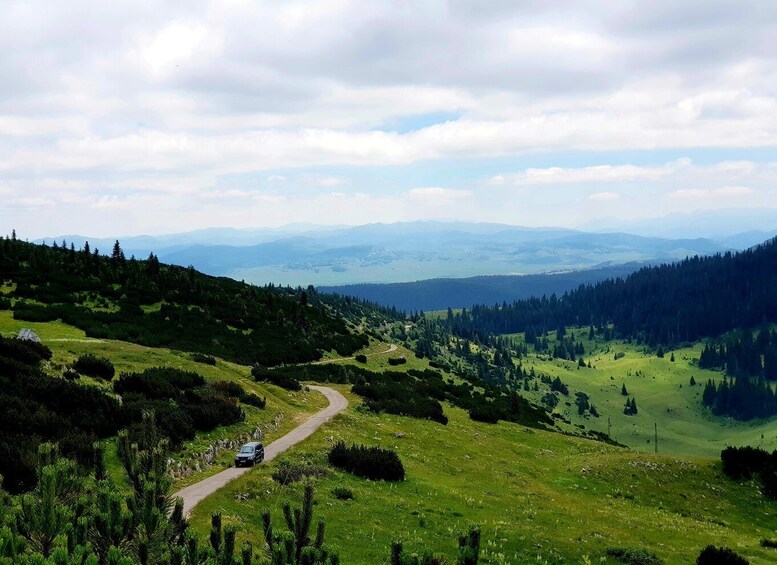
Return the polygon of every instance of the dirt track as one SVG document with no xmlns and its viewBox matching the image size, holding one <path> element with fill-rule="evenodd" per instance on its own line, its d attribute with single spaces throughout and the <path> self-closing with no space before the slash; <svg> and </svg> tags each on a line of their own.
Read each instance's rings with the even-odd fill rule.
<svg viewBox="0 0 777 565">
<path fill-rule="evenodd" d="M 338 413 L 347 407 L 348 401 L 343 395 L 331 388 L 311 385 L 310 388 L 318 391 L 325 395 L 329 401 L 329 406 L 312 416 L 302 424 L 280 438 L 265 446 L 265 461 L 271 460 L 291 447 L 307 438 Z M 184 512 L 188 516 L 196 505 L 202 500 L 222 487 L 232 480 L 247 472 L 252 468 L 248 467 L 237 468 L 232 467 L 185 488 L 173 495 L 184 499 Z"/>
</svg>

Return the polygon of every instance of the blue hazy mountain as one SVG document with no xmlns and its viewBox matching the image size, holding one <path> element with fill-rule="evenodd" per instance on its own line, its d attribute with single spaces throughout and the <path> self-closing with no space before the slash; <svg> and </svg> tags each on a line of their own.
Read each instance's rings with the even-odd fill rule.
<svg viewBox="0 0 777 565">
<path fill-rule="evenodd" d="M 627 263 L 677 259 L 693 255 L 747 247 L 758 233 L 729 237 L 726 241 L 703 238 L 668 238 L 616 232 L 596 233 L 560 228 L 529 228 L 502 224 L 425 221 L 387 224 L 371 224 L 354 227 L 289 226 L 284 228 L 248 230 L 217 228 L 159 236 L 118 237 L 127 256 L 146 257 L 153 251 L 162 261 L 185 266 L 191 265 L 209 274 L 232 277 L 259 284 L 268 283 L 299 285 L 338 285 L 358 283 L 394 283 L 436 278 L 458 278 L 485 275 L 533 274 L 562 271 L 566 272 Z M 92 247 L 109 253 L 116 238 L 89 238 L 82 236 L 57 236 L 46 241 L 66 239 L 80 248 L 87 239 Z"/>
</svg>

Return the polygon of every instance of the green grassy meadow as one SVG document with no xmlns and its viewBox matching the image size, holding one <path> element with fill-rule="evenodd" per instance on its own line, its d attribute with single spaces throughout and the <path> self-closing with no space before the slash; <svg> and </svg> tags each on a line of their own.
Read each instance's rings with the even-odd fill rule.
<svg viewBox="0 0 777 565">
<path fill-rule="evenodd" d="M 645 352 L 643 347 L 613 341 L 604 343 L 596 340 L 594 353 L 585 355 L 586 362 L 591 361 L 592 367 L 579 368 L 577 362 L 554 359 L 532 353 L 521 361 L 526 371 L 533 367 L 537 372 L 561 378 L 571 391 L 553 411 L 561 413 L 575 424 L 606 433 L 609 419 L 612 439 L 641 451 L 654 452 L 654 427 L 657 423 L 659 452 L 668 454 L 717 456 L 726 445 L 753 445 L 769 450 L 777 449 L 777 423 L 774 419 L 743 422 L 732 419 L 713 416 L 701 403 L 703 388 L 708 379 L 721 380 L 724 373 L 700 369 L 693 362 L 698 359 L 702 345 L 674 350 L 675 362 L 670 361 L 671 352 L 667 351 L 663 358 L 659 358 L 652 352 Z M 574 395 L 576 391 L 586 392 L 600 413 L 600 417 L 578 416 Z M 633 417 L 622 414 L 626 398 L 620 391 L 625 383 L 630 398 L 636 398 L 639 413 Z M 540 392 L 525 391 L 521 394 L 537 403 L 548 388 L 540 386 Z M 576 341 L 583 341 L 588 352 L 592 344 L 587 338 L 587 330 L 574 330 Z M 692 376 L 697 381 L 695 387 L 689 384 Z M 615 361 L 615 353 L 623 353 L 623 357 Z"/>
<path fill-rule="evenodd" d="M 556 409 L 572 422 L 564 428 L 575 432 L 576 424 L 607 433 L 609 417 L 612 437 L 633 450 L 508 423 L 490 425 L 472 421 L 462 410 L 446 405 L 449 425 L 366 411 L 347 386 L 335 386 L 350 398 L 350 408 L 280 459 L 311 462 L 326 467 L 326 453 L 334 440 L 389 447 L 398 451 L 407 471 L 407 480 L 394 484 L 363 480 L 329 468 L 327 476 L 316 479 L 316 515 L 327 522 L 327 542 L 339 551 L 343 563 L 388 563 L 390 541 L 402 538 L 408 551 L 429 550 L 454 558 L 457 534 L 473 523 L 483 527 L 483 563 L 616 563 L 604 557 L 607 547 L 647 548 L 669 563 L 691 563 L 706 544 L 728 545 L 757 565 L 777 561 L 777 550 L 761 548 L 760 539 L 777 537 L 775 505 L 759 494 L 757 482 L 738 484 L 722 476 L 718 455 L 725 444 L 759 445 L 767 449 L 777 449 L 776 421 L 747 423 L 711 417 L 699 403 L 704 381 L 721 375 L 694 366 L 700 346 L 674 351 L 674 363 L 669 352 L 661 359 L 637 346 L 616 342 L 587 342 L 587 331 L 573 330 L 584 341 L 593 368 L 578 368 L 577 363 L 530 354 L 521 361 L 525 368 L 560 378 L 571 390 Z M 264 410 L 246 406 L 247 421 L 200 435 L 172 457 L 181 458 L 200 452 L 216 440 L 233 438 L 261 426 L 267 427 L 266 443 L 285 433 L 327 404 L 322 395 L 308 391 L 296 393 L 252 381 L 249 368 L 218 359 L 216 367 L 194 362 L 187 353 L 146 347 L 118 341 L 89 339 L 79 330 L 59 322 L 37 323 L 14 321 L 11 312 L 0 311 L 0 334 L 13 336 L 23 327 L 32 328 L 55 353 L 45 370 L 55 376 L 84 352 L 110 357 L 118 372 L 165 365 L 195 371 L 209 379 L 235 381 L 268 400 Z M 259 552 L 262 509 L 270 508 L 276 528 L 282 528 L 281 504 L 287 500 L 299 505 L 303 483 L 282 487 L 270 477 L 279 461 L 259 466 L 199 504 L 192 517 L 193 528 L 206 537 L 211 513 L 217 511 L 240 528 L 238 542 L 250 538 Z M 417 359 L 406 347 L 387 353 L 387 344 L 375 341 L 366 349 L 367 363 L 329 357 L 330 362 L 362 366 L 375 371 L 430 367 L 427 359 Z M 178 489 L 230 465 L 234 453 L 224 450 L 212 466 L 175 483 Z M 573 395 L 578 390 L 589 394 L 601 417 L 578 416 Z M 623 383 L 640 408 L 637 416 L 623 415 Z M 123 476 L 113 446 L 108 447 L 109 472 L 116 478 Z M 353 490 L 355 500 L 339 501 L 330 491 L 339 485 Z M 538 391 L 521 392 L 537 403 L 548 387 L 543 383 Z M 658 423 L 659 455 L 653 454 L 654 423 Z M 389 366 L 388 357 L 407 358 L 406 365 Z M 108 383 L 81 379 L 105 388 Z M 691 375 L 700 384 L 690 387 Z"/>
<path fill-rule="evenodd" d="M 326 520 L 328 543 L 339 550 L 343 563 L 388 563 L 390 541 L 402 538 L 407 549 L 420 552 L 425 548 L 454 557 L 457 533 L 474 523 L 483 529 L 483 563 L 562 563 L 607 562 L 603 555 L 607 547 L 643 547 L 652 550 L 669 563 L 692 563 L 702 548 L 711 543 L 729 545 L 756 564 L 774 562 L 777 552 L 759 546 L 760 539 L 773 536 L 777 527 L 773 503 L 760 496 L 754 483 L 741 485 L 722 477 L 716 458 L 652 455 L 507 423 L 491 425 L 474 422 L 461 410 L 446 405 L 449 425 L 389 415 L 376 415 L 361 409 L 359 399 L 339 387 L 350 398 L 351 406 L 307 441 L 282 457 L 325 465 L 327 449 L 338 439 L 396 449 L 406 467 L 407 479 L 401 483 L 373 482 L 333 470 L 315 481 L 317 517 Z M 204 536 L 208 531 L 211 512 L 222 511 L 225 522 L 238 525 L 243 539 L 261 539 L 261 511 L 270 508 L 276 529 L 282 527 L 281 504 L 287 500 L 299 504 L 303 483 L 282 487 L 270 477 L 277 462 L 259 466 L 196 506 L 191 523 Z M 337 486 L 351 488 L 356 498 L 350 502 L 336 499 L 330 491 Z"/>
</svg>

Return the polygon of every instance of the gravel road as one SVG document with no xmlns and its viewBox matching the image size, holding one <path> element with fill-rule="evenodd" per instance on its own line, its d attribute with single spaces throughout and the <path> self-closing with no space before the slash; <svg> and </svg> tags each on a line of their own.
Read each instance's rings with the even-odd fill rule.
<svg viewBox="0 0 777 565">
<path fill-rule="evenodd" d="M 315 414 L 299 426 L 280 438 L 265 446 L 265 461 L 270 461 L 291 447 L 307 438 L 338 413 L 347 407 L 348 401 L 342 394 L 330 388 L 311 385 L 310 388 L 318 391 L 325 395 L 330 403 L 328 407 Z M 174 497 L 181 497 L 184 501 L 184 510 L 187 517 L 199 502 L 225 485 L 232 480 L 250 471 L 251 467 L 232 467 L 185 488 L 174 494 Z"/>
</svg>

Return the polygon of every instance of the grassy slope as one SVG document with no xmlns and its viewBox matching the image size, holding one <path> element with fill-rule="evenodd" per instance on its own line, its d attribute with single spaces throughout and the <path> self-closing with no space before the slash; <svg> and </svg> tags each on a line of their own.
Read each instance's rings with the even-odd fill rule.
<svg viewBox="0 0 777 565">
<path fill-rule="evenodd" d="M 117 374 L 123 371 L 136 371 L 155 366 L 171 366 L 200 373 L 209 380 L 218 381 L 222 380 L 239 382 L 245 389 L 268 399 L 265 410 L 244 405 L 247 421 L 200 434 L 173 456 L 177 459 L 182 459 L 188 454 L 200 453 L 216 439 L 232 439 L 244 433 L 250 433 L 259 425 L 267 427 L 281 414 L 280 426 L 268 432 L 264 441 L 270 441 L 284 434 L 327 405 L 326 399 L 317 392 L 293 393 L 275 386 L 257 383 L 250 377 L 250 368 L 218 359 L 216 367 L 192 361 L 189 354 L 167 349 L 146 347 L 121 341 L 89 339 L 81 330 L 58 322 L 36 323 L 13 320 L 11 311 L 0 311 L 0 333 L 5 336 L 16 335 L 22 327 L 33 329 L 52 350 L 53 357 L 46 370 L 53 374 L 61 374 L 63 367 L 84 353 L 92 353 L 109 358 L 116 365 Z M 229 466 L 234 456 L 233 452 L 223 452 L 212 467 L 181 480 L 177 486 L 183 486 Z M 114 446 L 110 445 L 107 454 L 109 467 L 114 477 L 120 477 L 121 473 Z M 82 381 L 107 388 L 107 384 L 83 376 Z"/>
<path fill-rule="evenodd" d="M 427 548 L 453 556 L 456 533 L 472 522 L 483 526 L 484 563 L 580 563 L 585 555 L 597 562 L 608 546 L 649 547 L 670 563 L 690 563 L 708 543 L 725 544 L 750 557 L 753 564 L 767 563 L 777 552 L 759 547 L 760 538 L 772 536 L 777 525 L 772 503 L 759 496 L 755 485 L 739 485 L 722 477 L 714 458 L 680 458 L 643 454 L 594 442 L 502 423 L 492 426 L 471 421 L 463 411 L 446 406 L 450 421 L 448 426 L 396 416 L 371 414 L 359 408 L 359 399 L 348 393 L 352 403 L 349 409 L 285 457 L 311 460 L 324 464 L 330 438 L 395 448 L 406 466 L 408 479 L 400 484 L 374 483 L 336 471 L 316 481 L 317 515 L 326 519 L 328 543 L 339 549 L 344 563 L 386 563 L 391 540 L 401 537 L 412 551 Z M 226 522 L 238 524 L 241 538 L 261 539 L 261 510 L 270 507 L 276 528 L 282 527 L 281 505 L 286 499 L 298 504 L 302 484 L 284 487 L 270 479 L 275 463 L 258 467 L 199 504 L 193 515 L 193 527 L 203 535 L 208 531 L 210 512 L 223 511 Z M 347 486 L 356 494 L 353 501 L 337 501 L 330 492 L 336 486 Z M 237 501 L 237 493 L 248 494 L 248 501 Z"/>
<path fill-rule="evenodd" d="M 674 351 L 676 361 L 671 363 L 669 351 L 663 359 L 643 352 L 643 348 L 618 342 L 601 343 L 597 341 L 595 354 L 585 356 L 586 361 L 592 361 L 593 368 L 578 368 L 577 363 L 555 359 L 539 358 L 533 353 L 522 363 L 527 370 L 533 366 L 537 372 L 559 377 L 570 387 L 569 407 L 562 402 L 556 409 L 575 423 L 583 424 L 590 429 L 607 432 L 607 418 L 610 417 L 613 438 L 636 449 L 653 452 L 654 423 L 658 423 L 659 451 L 664 453 L 717 456 L 726 445 L 754 445 L 770 450 L 777 449 L 777 423 L 776 419 L 741 422 L 731 419 L 714 417 L 700 404 L 703 386 L 709 378 L 722 379 L 722 373 L 700 369 L 690 362 L 699 358 L 701 344 Z M 588 393 L 602 417 L 579 417 L 574 403 L 576 390 Z M 624 416 L 623 409 L 626 398 L 620 394 L 624 382 L 630 397 L 636 398 L 639 413 L 635 416 Z M 574 330 L 576 342 L 581 339 L 588 350 L 591 344 L 587 338 L 588 330 Z M 547 389 L 542 388 L 539 393 L 521 392 L 536 403 Z M 615 352 L 624 352 L 624 358 L 614 360 Z M 697 382 L 696 386 L 689 386 L 691 375 Z"/>
<path fill-rule="evenodd" d="M 777 521 L 753 485 L 740 486 L 721 477 L 714 457 L 684 459 L 640 454 L 591 442 L 502 423 L 494 427 L 470 421 L 461 410 L 445 407 L 452 421 L 447 426 L 387 415 L 376 416 L 357 409 L 358 399 L 352 396 L 352 408 L 287 456 L 324 461 L 329 435 L 349 441 L 397 447 L 408 470 L 409 480 L 399 485 L 371 483 L 338 472 L 318 481 L 318 513 L 327 519 L 329 541 L 340 550 L 345 563 L 382 563 L 392 539 L 402 536 L 410 549 L 428 548 L 452 555 L 456 532 L 472 522 L 484 526 L 485 563 L 540 561 L 579 562 L 585 554 L 597 559 L 607 546 L 648 546 L 670 562 L 690 562 L 706 543 L 728 544 L 758 563 L 768 562 L 770 553 L 757 545 L 761 537 L 773 537 Z M 539 370 L 558 375 L 574 389 L 588 392 L 601 412 L 611 413 L 614 438 L 639 448 L 653 449 L 643 441 L 652 436 L 652 422 L 658 418 L 662 452 L 716 453 L 722 443 L 756 441 L 763 430 L 772 442 L 775 428 L 766 424 L 715 423 L 697 406 L 700 389 L 686 386 L 691 374 L 709 376 L 682 359 L 698 355 L 698 351 L 676 351 L 677 362 L 643 356 L 632 346 L 610 344 L 611 351 L 591 357 L 598 369 L 580 369 L 568 362 L 533 360 Z M 13 321 L 10 312 L 0 312 L 0 333 L 15 334 L 22 327 L 32 327 L 55 352 L 50 370 L 55 373 L 82 353 L 91 352 L 110 357 L 120 371 L 164 364 L 195 370 L 214 380 L 238 380 L 247 388 L 269 398 L 266 411 L 248 408 L 249 423 L 213 431 L 212 438 L 231 437 L 258 423 L 267 423 L 279 412 L 285 414 L 282 425 L 270 438 L 280 435 L 325 403 L 319 395 L 294 395 L 277 388 L 252 383 L 247 368 L 220 361 L 216 368 L 192 362 L 186 354 L 113 341 L 88 340 L 81 331 L 60 323 L 37 324 Z M 300 487 L 279 487 L 269 478 L 273 465 L 260 466 L 203 503 L 195 512 L 194 525 L 205 534 L 210 511 L 220 509 L 244 528 L 241 535 L 260 540 L 260 509 L 270 506 L 279 528 L 281 500 L 299 500 Z M 621 415 L 620 379 L 624 379 L 641 410 L 636 418 Z M 356 494 L 356 501 L 342 503 L 329 494 L 335 485 L 349 486 Z M 388 368 L 385 355 L 369 358 L 369 369 Z M 589 427 L 606 430 L 606 416 L 584 421 Z M 210 442 L 201 435 L 186 448 L 197 452 Z M 237 502 L 236 493 L 252 493 L 249 502 Z M 615 350 L 627 352 L 623 360 L 611 361 Z M 570 417 L 577 418 L 574 406 L 565 408 Z M 416 359 L 408 352 L 402 352 L 415 367 Z M 377 343 L 371 352 L 384 350 Z M 225 465 L 232 454 L 223 455 Z M 640 370 L 648 376 L 634 376 Z"/>
</svg>

